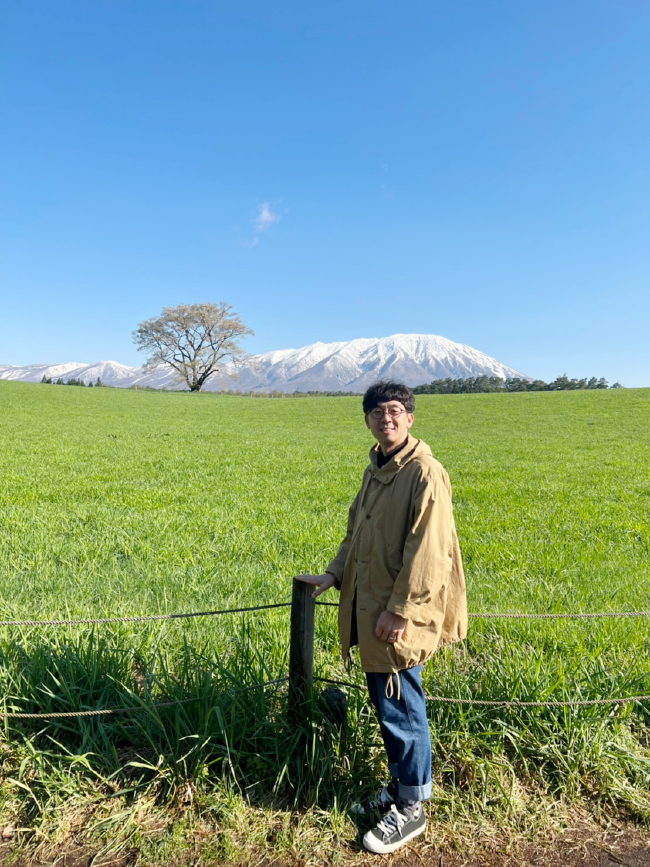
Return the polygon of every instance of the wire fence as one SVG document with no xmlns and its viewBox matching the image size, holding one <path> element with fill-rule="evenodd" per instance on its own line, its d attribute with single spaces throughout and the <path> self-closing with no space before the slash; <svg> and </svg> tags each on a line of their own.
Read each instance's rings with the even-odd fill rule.
<svg viewBox="0 0 650 867">
<path fill-rule="evenodd" d="M 534 613 L 530 614 L 526 613 L 469 613 L 468 618 L 485 619 L 508 619 L 531 620 L 573 619 L 618 618 L 629 618 L 650 617 L 650 611 L 629 611 L 625 612 L 589 612 L 567 613 L 546 613 L 538 614 Z"/>
<path fill-rule="evenodd" d="M 0 626 L 4 626 L 85 625 L 119 623 L 160 621 L 203 617 L 239 613 L 253 612 L 278 608 L 291 607 L 291 602 L 278 603 L 227 609 L 182 613 L 96 618 L 39 620 L 0 620 Z"/>
<path fill-rule="evenodd" d="M 468 613 L 468 619 L 511 619 L 534 620 L 575 619 L 618 618 L 627 618 L 650 617 L 650 611 L 626 611 L 624 612 L 605 612 L 549 613 L 504 613 L 472 612 Z M 338 603 L 316 601 L 316 605 L 338 608 Z"/>
<path fill-rule="evenodd" d="M 277 603 L 227 609 L 200 611 L 196 612 L 95 618 L 49 619 L 0 620 L 0 627 L 23 626 L 52 626 L 89 625 L 165 621 L 252 612 L 291 607 L 291 602 Z M 468 614 L 468 618 L 483 619 L 552 620 L 557 619 L 637 618 L 650 617 L 650 611 L 606 612 L 550 613 L 504 613 L 472 612 Z M 339 607 L 337 603 L 315 601 L 315 605 L 326 607 Z"/>
<path fill-rule="evenodd" d="M 291 607 L 291 601 L 261 605 L 183 613 L 94 618 L 0 620 L 0 626 L 7 627 L 30 626 L 34 627 L 49 626 L 93 625 L 119 623 L 154 622 L 254 612 Z M 424 695 L 429 702 L 471 706 L 539 708 L 546 707 L 580 707 L 623 704 L 650 701 L 650 695 L 642 695 L 593 699 L 557 700 L 494 700 Z M 108 716 L 183 705 L 201 701 L 202 697 L 197 696 L 185 699 L 115 708 L 95 709 L 79 711 L 43 713 L 0 712 L 0 719 L 57 719 Z M 478 619 L 533 620 L 587 620 L 599 618 L 633 618 L 650 617 L 650 611 L 607 612 L 545 613 L 541 614 L 525 613 L 472 612 L 467 616 Z M 281 684 L 290 680 L 290 676 L 284 676 L 259 684 L 237 688 L 234 692 L 239 692 Z M 363 685 L 320 677 L 316 677 L 317 681 L 354 689 L 367 690 Z M 315 605 L 338 608 L 338 603 L 317 601 Z"/>
<path fill-rule="evenodd" d="M 138 712 L 154 709 L 159 709 L 199 702 L 206 699 L 202 696 L 194 696 L 194 697 L 163 702 L 146 703 L 125 707 L 64 712 L 27 713 L 21 712 L 0 712 L 0 719 L 57 719 L 82 718 L 114 715 Z M 284 676 L 263 683 L 234 688 L 228 692 L 240 693 L 256 689 L 261 689 L 287 682 L 290 677 Z"/>
<path fill-rule="evenodd" d="M 552 700 L 535 700 L 531 701 L 511 700 L 492 700 L 468 699 L 440 696 L 432 696 L 425 693 L 425 699 L 431 702 L 448 704 L 505 707 L 581 707 L 630 703 L 646 701 L 650 701 L 650 695 L 643 695 L 584 700 L 568 700 L 564 701 Z M 363 691 L 367 691 L 367 687 L 361 684 L 321 677 L 314 677 L 317 681 L 325 683 Z"/>
</svg>

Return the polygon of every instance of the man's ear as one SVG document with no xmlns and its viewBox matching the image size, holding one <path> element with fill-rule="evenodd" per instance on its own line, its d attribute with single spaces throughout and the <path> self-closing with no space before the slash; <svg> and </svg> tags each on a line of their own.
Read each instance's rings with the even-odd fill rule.
<svg viewBox="0 0 650 867">
<path fill-rule="evenodd" d="M 407 429 L 410 429 L 414 422 L 414 414 L 412 413 L 407 413 L 407 419 L 406 417 L 407 425 Z"/>
<path fill-rule="evenodd" d="M 370 429 L 370 425 L 368 420 L 368 416 L 366 413 L 364 416 L 364 421 L 367 428 Z"/>
</svg>

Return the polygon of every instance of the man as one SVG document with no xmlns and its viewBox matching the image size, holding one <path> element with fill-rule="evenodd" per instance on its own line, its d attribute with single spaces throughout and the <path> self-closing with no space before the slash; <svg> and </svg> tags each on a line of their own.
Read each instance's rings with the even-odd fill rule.
<svg viewBox="0 0 650 867">
<path fill-rule="evenodd" d="M 346 536 L 324 575 L 297 575 L 298 579 L 315 585 L 314 598 L 334 586 L 340 590 L 339 627 L 342 655 L 347 661 L 351 647 L 357 644 L 371 699 L 376 709 L 388 760 L 391 781 L 371 801 L 359 807 L 359 812 L 382 811 L 384 815 L 375 828 L 367 832 L 362 840 L 367 850 L 383 855 L 394 851 L 424 831 L 425 819 L 422 804 L 431 794 L 431 747 L 424 695 L 421 684 L 421 666 L 439 646 L 464 639 L 467 627 L 465 585 L 451 502 L 449 477 L 426 444 L 408 433 L 414 422 L 414 394 L 402 383 L 382 381 L 372 384 L 363 397 L 364 422 L 376 440 L 359 491 L 350 508 Z"/>
</svg>

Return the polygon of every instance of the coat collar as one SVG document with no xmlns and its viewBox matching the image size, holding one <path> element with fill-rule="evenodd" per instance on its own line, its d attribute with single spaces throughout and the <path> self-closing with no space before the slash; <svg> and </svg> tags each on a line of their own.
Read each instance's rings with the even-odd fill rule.
<svg viewBox="0 0 650 867">
<path fill-rule="evenodd" d="M 386 464 L 380 469 L 377 464 L 378 456 L 380 452 L 380 447 L 377 442 L 370 450 L 369 455 L 370 462 L 369 469 L 371 476 L 377 480 L 386 484 L 390 483 L 398 471 L 415 456 L 415 453 L 421 451 L 423 446 L 428 447 L 409 433 L 407 437 L 406 445 Z"/>
</svg>

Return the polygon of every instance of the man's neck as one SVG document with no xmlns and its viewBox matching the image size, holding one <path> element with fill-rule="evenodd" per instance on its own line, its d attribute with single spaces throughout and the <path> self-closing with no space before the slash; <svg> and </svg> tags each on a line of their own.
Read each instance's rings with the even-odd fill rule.
<svg viewBox="0 0 650 867">
<path fill-rule="evenodd" d="M 389 451 L 384 451 L 383 447 L 380 444 L 380 454 L 378 455 L 377 464 L 380 469 L 384 466 L 389 463 L 393 456 L 403 449 L 406 445 L 408 440 L 408 435 L 407 438 L 401 443 L 393 447 Z"/>
<path fill-rule="evenodd" d="M 400 443 L 390 447 L 391 448 L 387 448 L 382 444 L 380 444 L 380 449 L 384 457 L 391 455 L 401 450 L 406 444 L 408 439 L 408 434 L 407 437 Z"/>
</svg>

